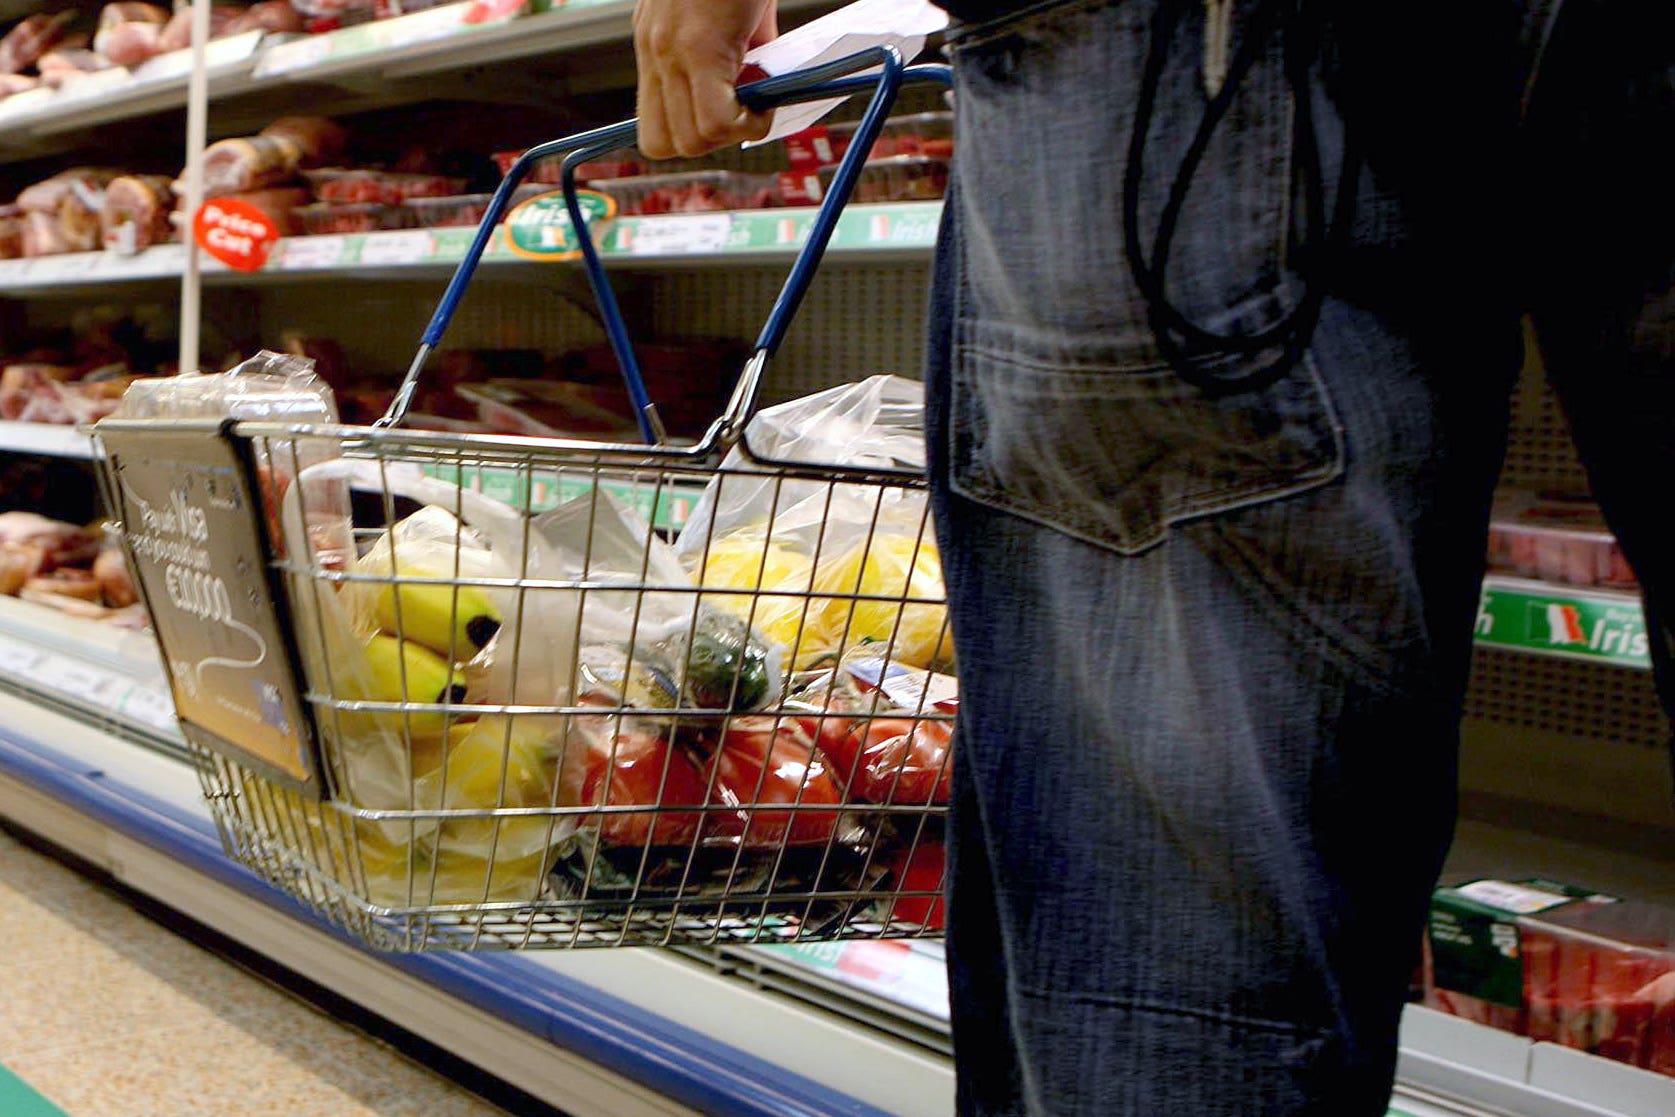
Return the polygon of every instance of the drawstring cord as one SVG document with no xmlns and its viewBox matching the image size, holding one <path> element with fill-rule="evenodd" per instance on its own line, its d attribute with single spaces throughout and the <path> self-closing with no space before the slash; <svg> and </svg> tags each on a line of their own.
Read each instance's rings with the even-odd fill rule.
<svg viewBox="0 0 1675 1117">
<path fill-rule="evenodd" d="M 1205 26 L 1202 68 L 1202 78 L 1206 96 L 1215 98 L 1225 85 L 1228 71 L 1233 11 L 1233 0 L 1203 0 L 1205 12 Z"/>
<path fill-rule="evenodd" d="M 1178 0 L 1161 0 L 1152 24 L 1152 36 L 1140 87 L 1124 179 L 1123 208 L 1125 250 L 1130 270 L 1147 304 L 1150 324 L 1160 350 L 1180 377 L 1205 393 L 1218 396 L 1264 389 L 1279 380 L 1297 364 L 1310 342 L 1326 294 L 1312 250 L 1323 248 L 1328 259 L 1347 243 L 1360 162 L 1347 145 L 1334 200 L 1332 225 L 1327 227 L 1322 169 L 1308 77 L 1317 42 L 1301 13 L 1302 0 L 1264 0 L 1251 15 L 1243 41 L 1231 57 L 1232 0 L 1204 0 L 1206 19 L 1203 78 L 1209 101 L 1169 189 L 1148 256 L 1139 230 L 1139 199 L 1144 176 L 1144 156 L 1168 52 L 1184 5 Z M 1297 118 L 1296 163 L 1301 189 L 1303 233 L 1296 248 L 1304 287 L 1297 305 L 1268 328 L 1252 334 L 1221 334 L 1199 327 L 1168 300 L 1165 284 L 1169 258 L 1186 196 L 1215 130 L 1228 112 L 1240 86 L 1275 34 L 1283 34 L 1284 67 Z M 1216 371 L 1212 366 L 1240 358 L 1253 358 L 1277 348 L 1281 353 L 1253 370 Z"/>
</svg>

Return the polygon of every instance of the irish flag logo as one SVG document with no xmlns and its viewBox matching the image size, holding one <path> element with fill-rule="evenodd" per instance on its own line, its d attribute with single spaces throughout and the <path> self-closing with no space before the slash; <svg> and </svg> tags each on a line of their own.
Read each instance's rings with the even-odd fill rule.
<svg viewBox="0 0 1675 1117">
<path fill-rule="evenodd" d="M 1544 638 L 1547 646 L 1560 647 L 1587 644 L 1587 638 L 1583 628 L 1579 608 L 1572 604 L 1546 603 L 1535 608 L 1531 636 L 1538 642 Z"/>
</svg>

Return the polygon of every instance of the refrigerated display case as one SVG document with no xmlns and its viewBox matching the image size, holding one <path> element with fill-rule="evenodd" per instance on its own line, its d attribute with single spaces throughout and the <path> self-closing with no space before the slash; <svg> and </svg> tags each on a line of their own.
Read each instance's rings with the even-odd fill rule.
<svg viewBox="0 0 1675 1117">
<path fill-rule="evenodd" d="M 371 955 L 313 919 L 223 855 L 149 638 L 0 597 L 0 814 L 104 868 L 117 878 L 571 1113 L 946 1114 L 953 1112 L 947 993 L 938 946 L 925 942 L 465 955 Z M 1586 587 L 1506 579 L 1485 588 L 1464 772 L 1466 817 L 1451 874 L 1560 876 L 1665 904 L 1675 902 L 1675 820 L 1669 816 L 1660 722 L 1645 673 L 1644 624 L 1632 600 Z M 515 106 L 546 95 L 572 116 L 612 119 L 627 102 L 629 0 L 572 0 L 496 22 L 467 24 L 463 3 L 314 36 L 217 39 L 206 52 L 210 139 L 246 133 L 305 103 L 314 112 L 371 114 L 380 129 L 421 120 L 436 100 Z M 250 274 L 207 261 L 194 332 L 272 342 L 297 328 L 334 340 L 371 381 L 391 384 L 472 230 L 445 226 L 288 237 Z M 779 353 L 770 398 L 785 399 L 880 370 L 914 374 L 922 352 L 923 298 L 941 202 L 895 201 L 854 207 L 844 216 L 802 322 Z M 793 249 L 806 236 L 811 210 L 790 208 L 620 217 L 605 230 L 601 248 L 648 333 L 671 338 L 750 337 Z M 1616 1114 L 1638 1117 L 1675 1113 L 1675 1081 L 1415 1008 L 1406 1021 L 1396 1113 Z M 0 155 L 23 174 L 76 162 L 90 128 L 131 129 L 147 143 L 180 134 L 191 63 L 168 55 L 90 93 L 0 100 Z M 1 321 L 57 327 L 98 303 L 175 305 L 187 249 L 164 243 L 131 255 L 100 251 L 0 261 Z M 602 342 L 596 323 L 577 306 L 578 275 L 566 265 L 536 263 L 497 242 L 455 329 L 462 349 L 552 351 Z M 1576 470 L 1555 411 L 1532 367 L 1520 403 L 1508 481 L 1518 487 L 1575 490 Z M 93 451 L 71 426 L 0 422 L 0 456 L 86 471 Z M 756 155 L 725 169 L 742 173 L 772 171 Z M 792 18 L 830 5 L 787 1 Z M 507 139 L 499 150 L 547 137 L 540 133 Z"/>
</svg>

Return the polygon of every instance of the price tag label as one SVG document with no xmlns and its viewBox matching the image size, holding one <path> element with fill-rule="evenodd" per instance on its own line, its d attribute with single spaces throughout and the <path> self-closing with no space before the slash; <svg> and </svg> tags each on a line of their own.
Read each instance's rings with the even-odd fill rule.
<svg viewBox="0 0 1675 1117">
<path fill-rule="evenodd" d="M 60 102 L 77 102 L 92 98 L 108 96 L 116 89 L 133 83 L 133 73 L 124 67 L 113 67 L 105 70 L 91 72 L 72 79 L 60 87 L 59 98 Z"/>
<path fill-rule="evenodd" d="M 153 57 L 134 69 L 133 74 L 135 81 L 148 84 L 173 80 L 188 76 L 192 62 L 192 53 L 190 49 L 179 49 Z"/>
<path fill-rule="evenodd" d="M 59 92 L 49 88 L 42 87 L 17 93 L 0 100 L 0 120 L 8 123 L 15 117 L 27 117 L 45 111 L 59 99 Z"/>
<path fill-rule="evenodd" d="M 98 252 L 81 252 L 51 258 L 53 266 L 52 271 L 60 278 L 79 278 L 87 276 L 98 268 L 103 261 L 103 255 Z"/>
<path fill-rule="evenodd" d="M 45 654 L 35 649 L 11 643 L 0 643 L 0 671 L 17 677 L 28 677 Z"/>
<path fill-rule="evenodd" d="M 389 265 L 409 265 L 428 260 L 434 254 L 435 244 L 429 232 L 418 230 L 367 235 L 362 244 L 359 263 L 370 266 Z"/>
<path fill-rule="evenodd" d="M 147 687 L 135 686 L 127 694 L 120 705 L 119 712 L 131 721 L 161 729 L 172 729 L 176 727 L 175 709 L 172 699 L 166 694 Z"/>
<path fill-rule="evenodd" d="M 31 673 L 32 678 L 39 683 L 81 701 L 106 704 L 121 681 L 107 671 L 54 654 L 46 654 L 36 665 Z"/>
<path fill-rule="evenodd" d="M 270 48 L 263 52 L 254 70 L 254 76 L 258 78 L 273 76 L 313 67 L 332 57 L 336 46 L 334 33 L 308 36 L 295 41 Z"/>
<path fill-rule="evenodd" d="M 384 44 L 393 49 L 431 41 L 451 35 L 463 25 L 465 13 L 470 4 L 453 4 L 403 16 L 385 22 L 382 27 Z"/>
<path fill-rule="evenodd" d="M 631 255 L 674 255 L 717 252 L 726 247 L 734 218 L 730 212 L 642 219 L 635 224 L 627 248 Z"/>
<path fill-rule="evenodd" d="M 337 266 L 343 256 L 347 244 L 346 237 L 334 235 L 290 238 L 285 241 L 279 266 L 284 270 L 325 270 Z"/>
</svg>

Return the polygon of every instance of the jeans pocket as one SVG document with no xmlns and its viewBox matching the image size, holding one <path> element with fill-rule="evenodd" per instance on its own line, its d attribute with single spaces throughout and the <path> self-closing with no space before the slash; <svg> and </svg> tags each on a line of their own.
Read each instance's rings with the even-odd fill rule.
<svg viewBox="0 0 1675 1117">
<path fill-rule="evenodd" d="M 969 316 L 1076 331 L 1111 330 L 1149 340 L 1146 301 L 1125 260 L 1124 185 L 1132 137 L 1139 127 L 1147 137 L 1134 217 L 1147 257 L 1156 264 L 1154 241 L 1170 191 L 1208 107 L 1200 76 L 1204 27 L 1198 14 L 1185 17 L 1166 54 L 1152 105 L 1143 111 L 1140 80 L 1151 51 L 1151 24 L 1157 5 L 1143 0 L 1072 0 L 953 43 L 957 140 L 954 157 L 962 226 L 961 253 Z M 1291 199 L 1292 117 L 1279 42 L 1266 42 L 1204 146 L 1203 158 L 1182 197 L 1163 284 L 1169 300 L 1185 315 L 1208 330 L 1252 332 L 1273 324 L 1285 303 L 1296 299 L 1285 268 Z"/>
<path fill-rule="evenodd" d="M 1343 437 L 1321 379 L 1307 359 L 1266 390 L 1221 398 L 1206 397 L 1167 367 L 1133 363 L 1131 347 L 1100 337 L 965 320 L 956 326 L 949 455 L 951 487 L 961 495 L 1123 554 L 1134 555 L 1160 542 L 1173 524 L 1298 493 L 1326 483 L 1343 472 Z"/>
</svg>

